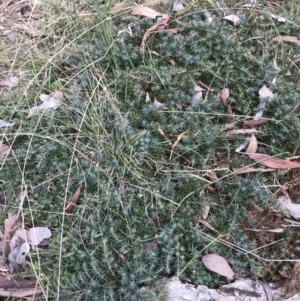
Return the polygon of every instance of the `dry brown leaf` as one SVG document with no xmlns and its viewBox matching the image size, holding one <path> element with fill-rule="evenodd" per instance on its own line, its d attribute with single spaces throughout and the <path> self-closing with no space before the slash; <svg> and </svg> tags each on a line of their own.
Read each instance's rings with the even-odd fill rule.
<svg viewBox="0 0 300 301">
<path fill-rule="evenodd" d="M 253 133 L 251 136 L 250 142 L 246 151 L 246 153 L 256 153 L 258 145 L 258 143 L 255 135 Z"/>
<path fill-rule="evenodd" d="M 38 30 L 37 29 L 24 24 L 20 24 L 16 23 L 13 25 L 19 30 L 23 31 L 23 30 L 28 34 L 33 37 L 37 37 L 42 35 L 42 32 Z"/>
<path fill-rule="evenodd" d="M 294 82 L 299 83 L 300 81 L 300 75 L 287 75 L 289 74 L 286 75 L 283 77 L 284 81 L 289 82 Z"/>
<path fill-rule="evenodd" d="M 206 268 L 213 272 L 225 277 L 230 280 L 232 280 L 234 276 L 234 274 L 232 270 L 227 262 L 222 256 L 215 254 L 207 254 L 209 255 L 205 255 L 202 257 L 202 261 Z"/>
<path fill-rule="evenodd" d="M 160 32 L 167 33 L 171 33 L 175 34 L 179 33 L 183 31 L 183 28 L 173 28 L 169 29 L 163 29 L 159 30 Z"/>
<path fill-rule="evenodd" d="M 204 219 L 198 218 L 197 221 L 198 222 L 200 223 L 214 232 L 219 235 L 219 232 L 212 226 L 206 221 Z"/>
<path fill-rule="evenodd" d="M 300 162 L 296 161 L 293 161 L 285 159 L 277 159 L 263 154 L 257 153 L 253 153 L 255 154 L 247 154 L 248 157 L 256 162 L 261 164 L 270 168 L 279 169 L 287 169 L 300 168 Z"/>
<path fill-rule="evenodd" d="M 211 12 L 207 11 L 206 11 L 204 15 L 205 15 L 206 18 L 208 23 L 210 23 L 214 20 L 213 19 Z"/>
<path fill-rule="evenodd" d="M 286 19 L 282 17 L 277 15 L 271 14 L 271 17 L 275 19 L 276 20 L 281 23 L 285 23 L 286 21 Z"/>
<path fill-rule="evenodd" d="M 226 106 L 227 104 L 227 102 L 226 102 L 230 95 L 230 93 L 229 89 L 224 87 L 221 92 L 220 97 L 222 103 Z"/>
<path fill-rule="evenodd" d="M 154 101 L 153 104 L 154 108 L 159 109 L 164 109 L 165 108 L 164 104 L 160 102 L 155 98 L 154 97 Z"/>
<path fill-rule="evenodd" d="M 7 122 L 1 119 L 0 120 L 0 128 L 7 127 L 11 127 L 16 123 L 13 123 Z"/>
<path fill-rule="evenodd" d="M 143 52 L 145 51 L 146 41 L 152 31 L 159 31 L 165 29 L 169 20 L 169 16 L 166 17 L 159 21 L 161 22 L 154 25 L 147 30 L 144 35 L 142 41 L 140 48 L 140 51 Z"/>
<path fill-rule="evenodd" d="M 209 91 L 212 92 L 214 91 L 212 88 L 203 82 L 201 81 L 197 82 L 200 83 L 198 84 L 204 88 L 204 89 Z"/>
<path fill-rule="evenodd" d="M 125 260 L 125 257 L 123 253 L 119 251 L 114 248 L 113 249 L 117 254 L 118 256 L 121 260 Z"/>
<path fill-rule="evenodd" d="M 61 100 L 56 97 L 56 95 L 59 97 L 61 97 L 60 91 L 55 93 L 53 92 L 48 95 L 46 94 L 41 94 L 39 97 L 40 99 L 43 103 L 37 107 L 42 111 L 43 111 L 47 109 L 57 109 L 61 104 Z"/>
<path fill-rule="evenodd" d="M 257 120 L 249 120 L 243 121 L 243 124 L 249 127 L 258 127 L 268 122 L 268 120 L 264 119 L 259 119 Z"/>
<path fill-rule="evenodd" d="M 10 250 L 9 249 L 9 244 L 12 232 L 13 227 L 17 220 L 17 215 L 10 212 L 8 212 L 8 217 L 4 222 L 5 229 L 4 232 L 4 242 L 3 249 L 2 253 L 4 257 L 7 257 Z"/>
<path fill-rule="evenodd" d="M 236 129 L 238 130 L 233 130 L 226 132 L 226 136 L 238 135 L 239 134 L 250 134 L 258 132 L 261 132 L 255 129 Z"/>
<path fill-rule="evenodd" d="M 200 101 L 202 97 L 202 91 L 205 91 L 205 89 L 203 89 L 200 85 L 199 87 L 198 85 L 194 87 L 194 91 L 196 92 L 194 92 L 192 100 L 193 100 L 193 105 L 195 105 L 199 104 Z"/>
<path fill-rule="evenodd" d="M 27 287 L 33 284 L 34 282 L 35 281 L 29 280 L 28 280 L 18 277 L 16 277 L 8 279 L 0 275 L 0 287 L 3 289 L 21 288 Z"/>
<path fill-rule="evenodd" d="M 132 10 L 131 14 L 134 15 L 144 16 L 149 18 L 156 19 L 157 17 L 161 17 L 164 19 L 169 19 L 169 16 L 166 14 L 158 12 L 150 8 L 140 5 L 139 5 Z"/>
<path fill-rule="evenodd" d="M 161 57 L 163 59 L 167 60 L 170 64 L 174 66 L 175 65 L 175 61 L 174 60 L 164 56 L 160 54 L 155 51 L 150 52 L 156 56 Z"/>
<path fill-rule="evenodd" d="M 183 2 L 183 0 L 174 0 L 173 3 L 173 11 L 177 12 L 178 11 L 184 9 Z"/>
<path fill-rule="evenodd" d="M 0 288 L 0 296 L 3 297 L 18 298 L 33 297 L 36 295 L 44 293 L 41 287 L 37 286 L 38 287 L 17 289 L 13 291 L 2 289 L 4 288 Z"/>
<path fill-rule="evenodd" d="M 259 96 L 262 98 L 269 98 L 269 100 L 274 100 L 276 97 L 274 93 L 268 88 L 264 85 L 263 86 L 259 91 Z"/>
<path fill-rule="evenodd" d="M 282 233 L 284 232 L 284 228 L 268 229 L 254 229 L 246 228 L 247 230 L 255 232 L 265 232 L 278 233 Z"/>
<path fill-rule="evenodd" d="M 175 148 L 179 142 L 179 141 L 185 137 L 186 132 L 181 133 L 180 135 L 178 135 L 177 139 L 174 143 L 171 148 L 169 160 L 172 158 L 172 155 L 175 149 Z"/>
<path fill-rule="evenodd" d="M 30 108 L 28 112 L 27 119 L 31 118 L 34 113 L 35 112 L 39 111 L 39 106 L 34 106 Z"/>
<path fill-rule="evenodd" d="M 226 123 L 227 125 L 231 123 L 232 115 L 233 109 L 232 111 L 232 106 L 229 104 L 227 107 L 227 114 Z"/>
<path fill-rule="evenodd" d="M 10 151 L 11 147 L 3 143 L 2 144 L 0 140 L 0 160 L 4 159 L 7 156 Z"/>
<path fill-rule="evenodd" d="M 292 203 L 291 199 L 286 195 L 282 195 L 284 196 L 280 196 L 277 200 L 281 205 L 283 209 L 287 210 L 290 215 L 297 219 L 299 219 L 300 217 L 300 204 Z"/>
<path fill-rule="evenodd" d="M 54 91 L 49 94 L 50 96 L 55 98 L 61 101 L 65 100 L 64 99 L 63 92 L 59 90 L 55 91 Z"/>
<path fill-rule="evenodd" d="M 52 235 L 51 231 L 49 228 L 45 227 L 32 227 L 34 228 L 30 228 L 27 235 L 28 239 L 28 241 L 31 245 L 36 246 L 40 245 L 44 240 L 49 239 Z"/>
<path fill-rule="evenodd" d="M 256 172 L 271 172 L 276 171 L 276 169 L 268 168 L 269 169 L 260 168 L 244 167 L 242 168 L 232 168 L 232 171 L 236 174 L 242 174 Z"/>
<path fill-rule="evenodd" d="M 240 21 L 240 17 L 237 15 L 229 15 L 222 18 L 228 20 L 234 24 L 232 25 L 237 25 Z"/>
<path fill-rule="evenodd" d="M 19 80 L 20 79 L 16 76 L 13 75 L 11 76 L 7 79 L 1 82 L 0 81 L 0 86 L 3 85 L 1 86 L 6 86 L 10 88 L 15 87 L 17 84 L 18 86 Z"/>
<path fill-rule="evenodd" d="M 151 100 L 151 99 L 148 92 L 147 91 L 146 96 L 145 102 L 150 102 Z"/>
<path fill-rule="evenodd" d="M 167 139 L 162 129 L 161 128 L 159 123 L 157 122 L 156 121 L 156 125 L 158 129 L 158 131 L 167 141 Z"/>
<path fill-rule="evenodd" d="M 280 72 L 281 70 L 280 66 L 279 68 L 277 64 L 276 58 L 273 58 L 273 67 L 275 71 Z"/>
<path fill-rule="evenodd" d="M 273 38 L 272 41 L 279 42 L 290 42 L 295 43 L 299 45 L 300 45 L 300 41 L 297 36 L 280 36 Z"/>
<path fill-rule="evenodd" d="M 80 185 L 74 194 L 70 199 L 68 203 L 65 206 L 65 212 L 68 213 L 72 213 L 77 202 L 79 198 L 81 190 L 81 186 Z"/>
</svg>

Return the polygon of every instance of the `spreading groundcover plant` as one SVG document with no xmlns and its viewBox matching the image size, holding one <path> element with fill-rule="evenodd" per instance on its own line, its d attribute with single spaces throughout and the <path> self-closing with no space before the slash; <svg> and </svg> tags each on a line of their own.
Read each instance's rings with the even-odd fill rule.
<svg viewBox="0 0 300 301">
<path fill-rule="evenodd" d="M 31 264 L 25 267 L 25 273 L 39 275 L 39 283 L 49 295 L 66 300 L 82 300 L 93 297 L 102 300 L 154 300 L 164 295 L 163 278 L 176 275 L 196 285 L 202 284 L 214 288 L 226 283 L 227 279 L 208 271 L 200 260 L 203 255 L 214 253 L 225 258 L 234 271 L 248 271 L 255 280 L 263 276 L 273 280 L 283 266 L 282 259 L 298 259 L 299 253 L 293 243 L 297 238 L 297 230 L 287 226 L 283 233 L 248 232 L 254 228 L 259 229 L 283 226 L 283 215 L 276 200 L 280 187 L 287 183 L 293 197 L 299 184 L 290 171 L 284 170 L 267 173 L 260 172 L 237 175 L 231 169 L 248 166 L 263 167 L 235 150 L 245 139 L 245 135 L 226 136 L 228 130 L 245 128 L 241 122 L 253 118 L 260 102 L 259 91 L 264 84 L 276 93 L 276 100 L 268 102 L 264 114 L 268 122 L 260 127 L 256 136 L 260 147 L 270 156 L 285 158 L 296 155 L 299 145 L 299 90 L 296 84 L 283 80 L 287 72 L 295 72 L 297 65 L 298 45 L 271 41 L 278 35 L 291 36 L 298 30 L 299 17 L 288 16 L 288 7 L 284 17 L 292 21 L 280 24 L 271 17 L 274 7 L 244 8 L 240 12 L 240 21 L 235 25 L 223 17 L 235 13 L 240 6 L 224 9 L 209 6 L 213 21 L 207 19 L 206 10 L 202 6 L 189 8 L 171 17 L 167 28 L 182 28 L 177 34 L 154 31 L 147 37 L 144 53 L 140 48 L 145 33 L 157 20 L 129 14 L 115 15 L 112 21 L 99 13 L 102 19 L 92 37 L 74 47 L 74 52 L 66 57 L 58 74 L 71 77 L 63 88 L 64 99 L 58 109 L 35 113 L 28 119 L 26 110 L 15 112 L 5 106 L 4 110 L 19 127 L 5 128 L 6 144 L 13 146 L 13 150 L 3 162 L 1 173 L 3 195 L 11 207 L 18 206 L 17 190 L 24 186 L 34 201 L 24 204 L 24 218 L 52 229 L 48 256 L 31 257 Z M 217 95 L 225 86 L 231 91 L 227 101 L 235 110 L 230 114 L 222 102 L 217 101 Z M 64 214 L 67 202 L 80 185 L 81 190 L 79 199 L 69 214 Z M 171 5 L 154 8 L 170 15 Z M 294 263 L 285 261 L 285 269 L 291 269 Z M 282 71 L 274 68 L 274 57 Z M 195 97 L 200 86 L 202 97 Z M 266 216 L 268 225 L 261 222 Z M 291 60 L 285 60 L 288 52 Z"/>
</svg>

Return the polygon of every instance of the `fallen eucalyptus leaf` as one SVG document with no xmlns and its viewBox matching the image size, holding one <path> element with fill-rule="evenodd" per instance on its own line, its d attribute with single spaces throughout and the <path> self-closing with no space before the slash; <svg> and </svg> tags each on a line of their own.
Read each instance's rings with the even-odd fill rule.
<svg viewBox="0 0 300 301">
<path fill-rule="evenodd" d="M 279 42 L 290 42 L 295 43 L 299 45 L 300 45 L 300 41 L 297 36 L 280 36 L 273 38 L 272 41 Z"/>
<path fill-rule="evenodd" d="M 193 100 L 193 105 L 195 105 L 199 104 L 200 101 L 202 97 L 202 91 L 204 91 L 206 90 L 201 87 L 197 85 L 197 86 L 194 87 L 194 91 L 196 92 L 194 92 L 192 100 Z"/>
<path fill-rule="evenodd" d="M 284 228 L 270 229 L 254 229 L 246 228 L 247 230 L 255 232 L 263 232 L 278 233 L 282 233 L 284 232 Z"/>
<path fill-rule="evenodd" d="M 34 106 L 30 108 L 28 112 L 27 119 L 31 118 L 34 113 L 35 112 L 39 111 L 39 106 Z"/>
<path fill-rule="evenodd" d="M 58 108 L 61 104 L 61 100 L 53 96 L 44 94 L 41 94 L 39 98 L 43 103 L 37 107 L 42 111 L 45 111 L 47 109 L 54 109 L 54 110 Z"/>
<path fill-rule="evenodd" d="M 299 219 L 300 217 L 300 204 L 298 204 L 292 203 L 291 199 L 288 196 L 284 195 L 282 196 L 280 196 L 277 200 L 281 205 L 283 209 L 287 210 L 290 215 L 297 219 Z"/>
<path fill-rule="evenodd" d="M 204 15 L 205 15 L 206 18 L 208 23 L 211 23 L 213 21 L 212 14 L 208 11 L 206 11 Z"/>
<path fill-rule="evenodd" d="M 37 286 L 30 288 L 25 288 L 17 289 L 13 291 L 9 290 L 6 290 L 2 288 L 0 288 L 0 296 L 5 297 L 14 298 L 18 298 L 33 297 L 39 294 L 42 294 L 44 290 L 40 287 L 38 286 L 36 287 Z M 34 298 L 33 299 L 34 301 Z"/>
<path fill-rule="evenodd" d="M 268 156 L 264 154 L 257 153 L 253 153 L 251 154 L 247 154 L 248 157 L 256 162 L 261 164 L 270 168 L 279 169 L 287 169 L 300 168 L 300 162 L 296 161 L 293 161 L 285 159 L 279 159 Z"/>
<path fill-rule="evenodd" d="M 222 18 L 225 19 L 233 23 L 233 25 L 237 25 L 240 21 L 240 17 L 237 15 L 229 15 Z"/>
<path fill-rule="evenodd" d="M 0 128 L 6 127 L 10 127 L 14 125 L 16 123 L 13 123 L 7 122 L 1 119 L 0 120 Z"/>
<path fill-rule="evenodd" d="M 69 201 L 65 206 L 65 212 L 68 213 L 72 213 L 74 209 L 75 205 L 77 202 L 79 198 L 81 189 L 81 186 L 79 186 L 73 196 L 71 197 Z"/>
<path fill-rule="evenodd" d="M 146 94 L 146 98 L 145 102 L 150 102 L 151 101 L 148 91 Z"/>
<path fill-rule="evenodd" d="M 178 11 L 184 9 L 183 2 L 183 0 L 174 0 L 173 3 L 173 11 L 177 12 Z"/>
<path fill-rule="evenodd" d="M 1 82 L 0 85 L 9 87 L 11 88 L 16 86 L 19 82 L 19 78 L 15 76 L 10 76 L 9 78 Z"/>
<path fill-rule="evenodd" d="M 160 31 L 164 29 L 166 27 L 169 20 L 169 16 L 166 16 L 166 17 L 159 20 L 157 21 L 160 22 L 156 24 L 149 28 L 145 33 L 143 37 L 142 42 L 140 48 L 140 50 L 142 53 L 145 52 L 146 43 L 147 39 L 152 31 Z"/>
<path fill-rule="evenodd" d="M 228 88 L 224 88 L 221 90 L 222 91 L 218 93 L 216 97 L 217 102 L 221 102 L 222 103 L 228 99 L 230 95 L 230 92 Z"/>
<path fill-rule="evenodd" d="M 246 153 L 256 153 L 258 145 L 258 143 L 255 135 L 253 134 L 252 133 L 250 140 L 250 142 L 246 151 Z"/>
<path fill-rule="evenodd" d="M 0 142 L 0 160 L 5 158 L 9 153 L 11 149 L 12 148 Z"/>
<path fill-rule="evenodd" d="M 162 109 L 165 108 L 164 104 L 160 102 L 155 98 L 154 97 L 154 101 L 153 104 L 154 108 L 158 109 Z"/>
<path fill-rule="evenodd" d="M 234 276 L 234 274 L 232 270 L 227 262 L 222 256 L 215 254 L 207 254 L 209 255 L 205 255 L 202 257 L 202 261 L 206 268 L 213 272 L 225 277 L 230 280 L 232 280 Z"/>
<path fill-rule="evenodd" d="M 211 208 L 209 204 L 204 204 L 202 207 L 202 218 L 205 220 L 208 216 L 210 211 L 210 207 Z"/>
<path fill-rule="evenodd" d="M 262 98 L 269 98 L 269 100 L 274 100 L 276 97 L 274 93 L 268 88 L 264 85 L 263 86 L 259 91 L 259 96 Z"/>
<path fill-rule="evenodd" d="M 258 127 L 268 122 L 268 120 L 266 119 L 259 119 L 257 120 L 249 120 L 243 121 L 243 124 L 249 127 Z"/>
<path fill-rule="evenodd" d="M 35 227 L 29 229 L 28 238 L 28 242 L 34 246 L 38 246 L 44 239 L 48 239 L 49 238 L 52 236 L 51 230 L 49 228 L 45 227 Z"/>
<path fill-rule="evenodd" d="M 161 17 L 165 19 L 169 19 L 169 16 L 166 14 L 158 12 L 150 8 L 140 5 L 139 5 L 132 10 L 131 14 L 134 15 L 138 15 L 148 17 L 154 19 L 158 18 L 156 17 Z"/>
<path fill-rule="evenodd" d="M 270 168 L 266 169 L 262 168 L 243 167 L 241 168 L 232 168 L 232 171 L 236 174 L 242 174 L 254 172 L 271 172 L 276 171 L 276 169 L 272 169 Z"/>
<path fill-rule="evenodd" d="M 171 148 L 169 160 L 171 160 L 173 152 L 174 152 L 175 148 L 179 142 L 179 141 L 185 137 L 186 132 L 182 132 L 184 133 L 179 134 L 176 141 L 174 143 Z"/>
<path fill-rule="evenodd" d="M 273 67 L 275 71 L 280 72 L 281 70 L 280 66 L 279 68 L 277 64 L 276 58 L 273 58 Z"/>
<path fill-rule="evenodd" d="M 27 287 L 33 284 L 34 282 L 35 281 L 23 279 L 19 277 L 7 278 L 6 278 L 1 275 L 0 276 L 0 287 L 3 289 L 21 288 Z"/>
<path fill-rule="evenodd" d="M 279 16 L 272 14 L 271 13 L 271 17 L 279 22 L 284 23 L 286 22 L 286 19 L 280 16 Z"/>
<path fill-rule="evenodd" d="M 239 134 L 250 134 L 259 132 L 258 130 L 254 129 L 236 129 L 238 130 L 233 130 L 226 132 L 226 136 L 238 135 Z"/>
</svg>

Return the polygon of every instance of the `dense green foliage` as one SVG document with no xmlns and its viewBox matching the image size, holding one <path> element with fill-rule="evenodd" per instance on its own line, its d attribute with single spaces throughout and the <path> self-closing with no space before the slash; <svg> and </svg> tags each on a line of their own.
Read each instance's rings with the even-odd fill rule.
<svg viewBox="0 0 300 301">
<path fill-rule="evenodd" d="M 14 154 L 2 165 L 1 180 L 5 175 L 5 184 L 1 183 L 5 196 L 11 200 L 11 205 L 17 206 L 16 189 L 25 185 L 35 202 L 30 204 L 30 211 L 24 211 L 25 219 L 32 220 L 35 224 L 49 226 L 53 231 L 50 248 L 51 258 L 41 258 L 39 270 L 51 280 L 50 292 L 55 295 L 59 278 L 61 300 L 153 300 L 163 292 L 159 287 L 161 277 L 176 275 L 190 279 L 193 284 L 217 287 L 227 281 L 206 270 L 198 256 L 210 253 L 216 253 L 226 258 L 232 267 L 248 267 L 256 277 L 261 276 L 262 261 L 241 252 L 256 248 L 239 225 L 244 222 L 251 226 L 247 210 L 251 204 L 261 208 L 276 206 L 270 190 L 265 188 L 273 183 L 274 174 L 249 174 L 235 177 L 229 168 L 253 164 L 241 154 L 234 153 L 234 149 L 243 142 L 244 137 L 229 137 L 225 135 L 226 108 L 216 100 L 217 93 L 226 85 L 230 90 L 230 103 L 244 112 L 242 116 L 234 115 L 232 123 L 253 116 L 259 103 L 258 91 L 264 84 L 276 90 L 278 100 L 269 104 L 265 116 L 271 120 L 260 129 L 264 132 L 257 136 L 260 144 L 265 146 L 269 154 L 286 157 L 292 156 L 299 146 L 299 90 L 292 84 L 285 82 L 271 65 L 275 55 L 284 69 L 295 70 L 285 64 L 284 55 L 288 52 L 298 55 L 295 45 L 279 45 L 270 41 L 279 30 L 282 34 L 294 34 L 296 29 L 293 23 L 276 24 L 266 11 L 244 11 L 244 16 L 239 26 L 233 26 L 222 18 L 226 14 L 221 10 L 213 9 L 214 21 L 208 24 L 202 9 L 196 8 L 173 18 L 169 28 L 180 27 L 184 30 L 176 35 L 156 32 L 148 37 L 145 54 L 141 53 L 139 47 L 145 32 L 155 21 L 134 16 L 114 18 L 120 32 L 110 32 L 113 43 L 108 45 L 102 34 L 105 29 L 100 25 L 91 42 L 78 45 L 76 52 L 67 58 L 64 65 L 78 73 L 65 89 L 66 103 L 57 111 L 47 111 L 40 116 L 35 116 L 21 125 L 16 136 L 13 127 L 5 132 L 7 141 L 14 146 Z M 243 249 L 237 251 L 215 240 L 216 234 L 193 220 L 192 216 L 202 217 L 205 203 L 211 207 L 207 222 L 219 232 L 221 237 Z M 63 206 L 80 184 L 82 188 L 80 200 L 73 213 L 63 217 Z M 214 90 L 205 92 L 200 102 L 193 102 L 194 87 L 201 81 Z M 182 132 L 186 135 L 178 144 L 171 155 L 171 147 Z M 272 248 L 274 258 L 281 258 L 281 246 Z M 210 182 L 210 171 L 215 171 L 219 179 L 216 184 Z M 153 51 L 174 60 L 174 66 L 164 59 L 154 55 Z M 17 120 L 26 113 L 15 111 L 13 117 Z M 257 255 L 265 257 L 271 256 L 267 249 Z M 164 105 L 158 108 L 153 104 L 155 99 Z M 205 201 L 198 196 L 205 191 Z M 159 131 L 160 126 L 168 140 Z M 277 83 L 271 83 L 276 76 Z"/>
</svg>

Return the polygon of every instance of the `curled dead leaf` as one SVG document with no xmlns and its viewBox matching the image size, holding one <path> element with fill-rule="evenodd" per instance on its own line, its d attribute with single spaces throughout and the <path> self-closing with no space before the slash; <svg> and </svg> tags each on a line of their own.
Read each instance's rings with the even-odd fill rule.
<svg viewBox="0 0 300 301">
<path fill-rule="evenodd" d="M 233 25 L 237 25 L 240 21 L 240 17 L 237 15 L 229 15 L 222 18 L 225 19 L 233 23 Z"/>
<path fill-rule="evenodd" d="M 160 54 L 155 51 L 150 52 L 156 56 L 160 57 L 165 60 L 167 60 L 170 64 L 174 66 L 175 65 L 175 61 L 172 59 L 164 56 Z"/>
<path fill-rule="evenodd" d="M 114 248 L 113 249 L 121 260 L 125 260 L 125 257 L 123 253 L 119 251 Z"/>
<path fill-rule="evenodd" d="M 253 133 L 251 136 L 250 142 L 246 151 L 246 153 L 256 153 L 258 145 L 258 143 L 255 135 Z"/>
<path fill-rule="evenodd" d="M 79 186 L 74 194 L 70 199 L 69 201 L 65 206 L 65 212 L 68 213 L 72 213 L 77 202 L 79 198 L 81 190 L 81 186 Z"/>
<path fill-rule="evenodd" d="M 178 135 L 177 139 L 174 143 L 171 148 L 169 160 L 170 159 L 172 158 L 173 151 L 174 153 L 175 148 L 179 142 L 179 141 L 185 137 L 186 132 L 181 133 L 180 135 Z"/>
<path fill-rule="evenodd" d="M 154 108 L 159 109 L 164 109 L 165 108 L 164 104 L 160 102 L 155 98 L 154 97 L 154 101 L 153 104 Z"/>
<path fill-rule="evenodd" d="M 177 12 L 178 11 L 184 9 L 183 2 L 183 0 L 174 0 L 173 3 L 173 11 Z"/>
<path fill-rule="evenodd" d="M 292 203 L 291 199 L 286 195 L 282 195 L 284 196 L 280 196 L 277 200 L 281 205 L 283 209 L 287 210 L 290 215 L 297 219 L 299 219 L 300 217 L 300 204 Z"/>
</svg>

